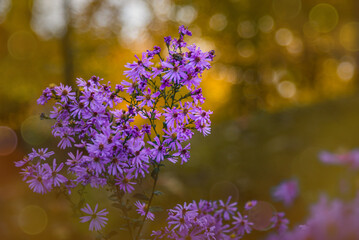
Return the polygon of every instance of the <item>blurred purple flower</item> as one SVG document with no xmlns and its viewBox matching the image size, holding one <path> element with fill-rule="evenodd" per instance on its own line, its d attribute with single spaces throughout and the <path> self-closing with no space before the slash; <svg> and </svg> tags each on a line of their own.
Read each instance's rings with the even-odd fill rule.
<svg viewBox="0 0 359 240">
<path fill-rule="evenodd" d="M 340 165 L 345 165 L 355 170 L 359 168 L 359 149 L 354 149 L 354 150 L 344 153 L 340 154 L 339 152 L 338 154 L 327 152 L 329 151 L 323 151 L 319 153 L 319 157 L 320 161 L 327 164 Z"/>
<path fill-rule="evenodd" d="M 294 179 L 292 180 L 284 181 L 273 190 L 272 195 L 275 200 L 283 202 L 284 205 L 288 207 L 292 205 L 294 201 L 297 197 L 299 193 L 299 190 L 298 181 Z"/>
</svg>

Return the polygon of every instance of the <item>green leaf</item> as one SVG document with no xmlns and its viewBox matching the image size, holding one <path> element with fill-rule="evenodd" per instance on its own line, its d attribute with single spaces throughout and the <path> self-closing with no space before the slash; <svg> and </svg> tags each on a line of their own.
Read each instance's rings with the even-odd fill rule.
<svg viewBox="0 0 359 240">
<path fill-rule="evenodd" d="M 162 212 L 163 210 L 163 208 L 159 206 L 152 206 L 154 207 L 150 207 L 149 211 L 152 212 Z"/>
<path fill-rule="evenodd" d="M 142 200 L 148 201 L 149 200 L 149 196 L 148 198 L 145 194 L 140 193 L 136 193 L 131 197 L 136 198 Z"/>
<path fill-rule="evenodd" d="M 158 196 L 159 195 L 163 195 L 164 193 L 160 191 L 155 191 L 154 194 Z"/>
<path fill-rule="evenodd" d="M 159 170 L 159 168 L 155 167 L 151 173 L 151 177 L 156 180 Z"/>
</svg>

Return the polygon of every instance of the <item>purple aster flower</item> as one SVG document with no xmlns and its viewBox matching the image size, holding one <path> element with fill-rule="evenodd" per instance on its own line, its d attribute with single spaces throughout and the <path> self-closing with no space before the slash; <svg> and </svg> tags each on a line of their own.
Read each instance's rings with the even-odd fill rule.
<svg viewBox="0 0 359 240">
<path fill-rule="evenodd" d="M 155 100 L 160 94 L 160 92 L 157 92 L 153 94 L 151 94 L 151 90 L 149 87 L 146 92 L 145 91 L 143 96 L 137 96 L 136 99 L 138 101 L 142 101 L 140 105 L 138 106 L 143 107 L 146 105 L 149 107 L 152 107 Z"/>
<path fill-rule="evenodd" d="M 200 200 L 198 203 L 195 201 L 192 202 L 191 207 L 192 210 L 197 211 L 198 214 L 201 215 L 205 215 L 209 214 L 209 213 L 214 211 L 214 206 L 213 202 L 204 200 Z"/>
<path fill-rule="evenodd" d="M 39 99 L 37 100 L 37 104 L 39 104 L 43 105 L 48 102 L 48 99 L 49 101 L 52 97 L 52 94 L 51 89 L 47 88 L 44 90 L 43 91 L 43 92 Z"/>
<path fill-rule="evenodd" d="M 64 149 L 68 147 L 71 147 L 73 142 L 75 142 L 74 138 L 71 136 L 75 133 L 69 128 L 62 128 L 62 129 L 54 134 L 54 136 L 57 136 L 61 138 L 61 139 L 58 145 L 56 145 L 62 149 Z"/>
<path fill-rule="evenodd" d="M 167 112 L 163 114 L 165 117 L 166 123 L 168 127 L 174 127 L 175 123 L 178 123 L 176 124 L 183 122 L 183 117 L 181 113 L 181 110 L 179 109 L 174 108 L 170 109 L 169 108 L 165 108 L 164 111 Z"/>
<path fill-rule="evenodd" d="M 283 202 L 285 206 L 289 207 L 290 206 L 291 206 L 294 201 L 297 197 L 299 193 L 298 183 L 297 180 L 289 180 L 283 182 L 275 188 L 272 195 L 275 200 Z"/>
<path fill-rule="evenodd" d="M 177 136 L 178 134 L 178 129 L 171 129 L 168 131 L 164 129 L 163 128 L 163 132 L 166 134 L 162 136 L 164 139 L 163 144 L 168 146 L 170 150 L 175 151 L 176 149 L 181 147 L 180 140 Z"/>
<path fill-rule="evenodd" d="M 245 233 L 249 234 L 251 232 L 253 224 L 252 222 L 249 222 L 246 215 L 243 217 L 240 212 L 237 212 L 237 216 L 233 216 L 234 222 L 233 220 L 234 229 L 237 233 L 237 234 L 241 236 L 245 234 Z"/>
<path fill-rule="evenodd" d="M 84 89 L 84 90 L 88 90 L 93 87 L 93 85 L 91 81 L 87 81 L 81 78 L 76 78 L 76 82 L 77 86 Z"/>
<path fill-rule="evenodd" d="M 196 121 L 195 124 L 195 126 L 197 130 L 198 131 L 200 132 L 205 136 L 209 134 L 210 134 L 211 130 L 211 128 L 209 124 L 205 123 L 201 124 L 200 122 Z"/>
<path fill-rule="evenodd" d="M 87 146 L 87 150 L 89 153 L 90 154 L 96 156 L 107 156 L 109 152 L 112 147 L 112 143 L 108 143 L 108 137 L 103 134 L 96 134 L 93 141 L 93 144 L 88 144 Z"/>
<path fill-rule="evenodd" d="M 39 164 L 34 168 L 31 169 L 33 170 L 29 176 L 30 179 L 26 181 L 29 185 L 30 189 L 37 193 L 41 193 L 42 194 L 46 193 L 51 190 L 51 186 L 52 182 L 50 178 L 51 176 L 47 170 L 49 168 L 43 166 L 48 166 L 47 164 L 41 165 Z"/>
<path fill-rule="evenodd" d="M 197 122 L 199 122 L 201 124 L 210 124 L 211 122 L 209 118 L 210 116 L 213 112 L 209 110 L 210 111 L 205 111 L 199 107 L 192 110 L 190 110 L 190 117 Z"/>
<path fill-rule="evenodd" d="M 193 131 L 192 131 L 185 126 L 180 126 L 178 129 L 178 136 L 177 136 L 180 140 L 181 142 L 186 141 L 190 139 L 191 139 L 194 134 Z"/>
<path fill-rule="evenodd" d="M 187 55 L 189 62 L 186 66 L 187 68 L 191 68 L 208 69 L 210 68 L 210 62 L 209 64 L 210 59 L 208 57 L 208 53 L 203 53 L 198 46 L 198 50 L 197 47 L 194 43 L 193 45 L 189 46 L 188 48 L 190 51 Z"/>
<path fill-rule="evenodd" d="M 162 66 L 170 69 L 164 72 L 166 73 L 163 77 L 163 78 L 168 79 L 176 84 L 179 84 L 181 79 L 185 79 L 187 78 L 187 74 L 185 73 L 185 69 L 177 62 L 173 65 L 169 63 L 165 62 L 162 62 Z"/>
<path fill-rule="evenodd" d="M 182 24 L 179 28 L 179 33 L 183 35 L 193 36 L 192 35 L 192 33 L 187 29 L 189 28 L 187 28 L 183 25 Z"/>
<path fill-rule="evenodd" d="M 161 52 L 161 48 L 158 46 L 154 46 L 154 47 L 153 51 L 147 50 L 147 57 L 149 58 L 153 58 L 153 57 Z"/>
<path fill-rule="evenodd" d="M 29 157 L 33 159 L 34 158 L 38 157 L 43 160 L 45 160 L 50 157 L 50 156 L 54 154 L 54 152 L 53 151 L 47 152 L 48 150 L 48 148 L 41 148 L 36 151 L 35 149 L 32 149 L 33 152 L 29 154 Z"/>
<path fill-rule="evenodd" d="M 169 226 L 174 225 L 173 230 L 178 228 L 178 231 L 182 231 L 187 230 L 191 227 L 191 223 L 198 213 L 197 213 L 189 208 L 191 204 L 188 204 L 188 206 L 185 202 L 183 206 L 179 204 L 173 209 L 170 209 L 169 212 L 170 215 L 167 220 Z"/>
<path fill-rule="evenodd" d="M 230 203 L 231 199 L 231 196 L 229 196 L 226 203 L 225 203 L 221 200 L 219 200 L 219 208 L 216 213 L 218 215 L 223 215 L 223 219 L 225 220 L 229 220 L 231 216 L 233 216 L 237 210 L 237 206 L 236 208 L 237 203 L 236 202 L 232 203 Z"/>
<path fill-rule="evenodd" d="M 136 201 L 135 205 L 137 208 L 136 210 L 138 214 L 142 215 L 140 216 L 145 216 L 146 212 L 148 209 L 148 208 L 147 204 L 143 203 L 139 201 Z M 155 217 L 155 216 L 152 212 L 148 211 L 146 218 L 147 219 L 149 219 L 153 221 Z"/>
<path fill-rule="evenodd" d="M 156 142 L 150 142 L 149 140 L 148 144 L 152 145 L 154 147 L 150 150 L 151 154 L 151 157 L 158 163 L 164 160 L 164 157 L 166 153 L 166 147 L 164 146 L 163 145 L 157 136 L 156 136 L 154 140 Z"/>
<path fill-rule="evenodd" d="M 127 93 L 131 94 L 135 92 L 136 94 L 137 92 L 138 84 L 137 82 L 133 82 L 131 83 L 124 80 L 121 83 L 124 87 L 125 90 L 127 90 Z"/>
<path fill-rule="evenodd" d="M 188 145 L 184 147 L 180 146 L 177 153 L 173 154 L 173 156 L 180 156 L 182 161 L 181 162 L 182 165 L 185 161 L 186 163 L 190 157 L 190 151 L 189 153 L 190 145 L 189 143 Z"/>
<path fill-rule="evenodd" d="M 131 185 L 135 185 L 136 183 L 132 181 L 131 181 L 134 177 L 134 175 L 132 175 L 133 170 L 131 170 L 127 172 L 122 174 L 116 179 L 115 178 L 116 184 L 117 185 L 118 185 L 120 190 L 122 190 L 127 193 L 131 193 L 134 189 L 135 188 Z"/>
<path fill-rule="evenodd" d="M 168 37 L 164 37 L 164 40 L 167 46 L 169 46 L 172 39 L 172 37 L 170 36 L 166 36 Z"/>
<path fill-rule="evenodd" d="M 205 99 L 202 94 L 202 89 L 200 88 L 197 89 L 192 91 L 191 94 L 192 97 L 195 103 L 196 104 L 200 103 L 203 104 Z"/>
<path fill-rule="evenodd" d="M 88 168 L 94 171 L 94 172 L 97 176 L 103 172 L 105 171 L 105 166 L 109 161 L 109 159 L 98 155 L 93 155 L 89 156 L 84 156 L 84 161 L 88 162 Z"/>
<path fill-rule="evenodd" d="M 67 180 L 67 178 L 60 174 L 59 173 L 62 169 L 64 165 L 62 162 L 57 168 L 57 166 L 56 159 L 54 159 L 52 169 L 50 166 L 46 165 L 48 173 L 50 176 L 51 182 L 52 180 L 52 185 L 56 187 L 60 186 L 61 184 L 66 182 Z"/>
<path fill-rule="evenodd" d="M 124 74 L 130 78 L 134 81 L 140 81 L 142 76 L 148 78 L 150 77 L 150 73 L 147 72 L 146 68 L 148 68 L 154 63 L 150 62 L 150 58 L 147 57 L 145 52 L 143 53 L 142 54 L 142 59 L 138 58 L 138 57 L 136 54 L 135 57 L 136 57 L 138 61 L 136 63 L 135 61 L 131 64 L 127 63 L 129 64 L 125 65 L 126 68 L 130 68 L 130 70 L 124 71 Z"/>
<path fill-rule="evenodd" d="M 67 165 L 71 167 L 73 167 L 79 164 L 82 160 L 82 151 L 81 153 L 78 149 L 75 156 L 72 152 L 69 152 L 68 154 L 70 158 L 68 160 L 67 158 L 66 165 Z"/>
<path fill-rule="evenodd" d="M 172 85 L 172 83 L 171 83 L 169 78 L 162 78 L 161 81 L 161 85 L 159 89 L 162 91 L 167 87 L 171 87 Z"/>
<path fill-rule="evenodd" d="M 75 117 L 81 118 L 82 114 L 88 114 L 88 108 L 87 110 L 85 101 L 80 101 L 78 102 L 74 101 L 75 104 L 71 105 L 71 115 Z"/>
<path fill-rule="evenodd" d="M 75 100 L 75 93 L 70 91 L 73 89 L 69 86 L 66 86 L 61 83 L 60 82 L 60 86 L 56 86 L 54 89 L 54 92 L 55 90 L 57 96 L 60 97 L 62 102 L 67 103 L 68 100 Z"/>
<path fill-rule="evenodd" d="M 245 210 L 249 210 L 256 206 L 257 205 L 257 201 L 255 200 L 250 201 L 246 202 L 245 206 Z"/>
<path fill-rule="evenodd" d="M 33 166 L 25 166 L 25 167 L 21 169 L 20 174 L 21 175 L 23 176 L 22 180 L 25 181 L 29 178 L 33 177 L 34 175 L 35 170 Z"/>
<path fill-rule="evenodd" d="M 22 160 L 18 161 L 15 162 L 15 166 L 17 167 L 21 167 L 25 165 L 29 162 L 33 160 L 33 159 L 30 155 L 29 153 L 29 156 L 25 156 Z"/>
<path fill-rule="evenodd" d="M 99 86 L 100 85 L 100 81 L 101 81 L 104 79 L 97 76 L 93 76 L 88 80 L 94 84 L 92 85 Z"/>
<path fill-rule="evenodd" d="M 111 175 L 116 176 L 119 174 L 123 174 L 123 169 L 126 165 L 125 163 L 127 159 L 126 159 L 125 155 L 118 154 L 113 157 L 109 163 L 108 168 L 108 173 Z"/>
<path fill-rule="evenodd" d="M 97 211 L 98 207 L 98 205 L 97 203 L 93 211 L 89 205 L 90 204 L 86 204 L 86 207 L 85 207 L 80 210 L 89 215 L 90 216 L 86 216 L 80 217 L 82 223 L 90 221 L 89 230 L 91 231 L 95 231 L 93 230 L 100 231 L 107 223 L 108 219 L 109 218 L 105 217 L 108 213 L 105 208 L 99 211 Z"/>
<path fill-rule="evenodd" d="M 195 74 L 191 75 L 193 74 L 188 74 L 187 78 L 185 79 L 184 79 L 183 83 L 187 88 L 187 89 L 191 91 L 193 86 L 195 88 L 199 87 L 201 80 L 198 76 L 198 75 Z"/>
</svg>

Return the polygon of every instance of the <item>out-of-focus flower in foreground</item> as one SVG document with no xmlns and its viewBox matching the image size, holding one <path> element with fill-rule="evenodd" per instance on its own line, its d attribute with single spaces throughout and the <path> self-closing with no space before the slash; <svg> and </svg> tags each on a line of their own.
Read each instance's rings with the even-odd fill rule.
<svg viewBox="0 0 359 240">
<path fill-rule="evenodd" d="M 292 205 L 294 201 L 297 197 L 299 193 L 299 189 L 297 180 L 293 179 L 294 180 L 290 180 L 282 182 L 281 184 L 276 187 L 272 193 L 272 195 L 275 200 L 283 202 L 284 205 L 288 207 Z"/>
</svg>

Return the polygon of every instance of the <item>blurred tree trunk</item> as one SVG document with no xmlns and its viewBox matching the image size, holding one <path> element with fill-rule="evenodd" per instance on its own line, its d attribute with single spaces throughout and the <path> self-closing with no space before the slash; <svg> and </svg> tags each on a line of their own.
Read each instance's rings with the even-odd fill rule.
<svg viewBox="0 0 359 240">
<path fill-rule="evenodd" d="M 64 35 L 63 36 L 61 40 L 62 50 L 64 65 L 64 71 L 63 69 L 64 77 L 64 83 L 67 85 L 73 86 L 74 84 L 73 77 L 74 79 L 74 74 L 73 53 L 73 47 L 71 43 L 71 35 L 73 30 L 72 23 L 71 9 L 70 0 L 63 0 L 63 4 L 65 21 L 67 24 Z"/>
</svg>

